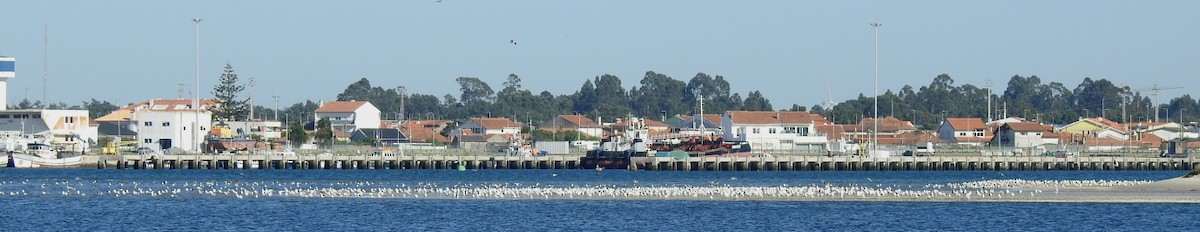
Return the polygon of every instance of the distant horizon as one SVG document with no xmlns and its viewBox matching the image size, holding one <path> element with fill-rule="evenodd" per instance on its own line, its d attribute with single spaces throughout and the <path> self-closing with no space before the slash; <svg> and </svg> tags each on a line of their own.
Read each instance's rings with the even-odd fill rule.
<svg viewBox="0 0 1200 232">
<path fill-rule="evenodd" d="M 992 2 L 794 2 L 642 1 L 588 2 L 533 1 L 528 4 L 466 0 L 403 2 L 375 1 L 334 4 L 257 1 L 160 2 L 128 0 L 114 2 L 65 4 L 41 1 L 11 1 L 0 3 L 0 8 L 12 9 L 4 25 L 8 36 L 0 37 L 0 55 L 17 58 L 18 77 L 9 80 L 7 96 L 11 105 L 23 99 L 72 105 L 94 98 L 122 105 L 152 99 L 190 98 L 195 88 L 196 25 L 191 18 L 204 18 L 199 27 L 201 98 L 209 98 L 223 64 L 232 63 L 244 82 L 255 76 L 254 105 L 274 106 L 272 95 L 279 95 L 281 107 L 306 101 L 331 101 L 348 85 L 363 77 L 380 86 L 405 86 L 410 92 L 437 95 L 458 94 L 454 77 L 476 77 L 497 87 L 509 73 L 521 76 L 526 90 L 564 95 L 577 91 L 584 80 L 608 73 L 620 77 L 625 90 L 637 85 L 646 71 L 654 71 L 685 82 L 699 72 L 727 77 L 735 94 L 759 90 L 775 109 L 844 101 L 872 93 L 874 74 L 874 32 L 869 23 L 883 23 L 879 30 L 879 94 L 905 86 L 923 86 L 939 74 L 949 74 L 960 84 L 1001 89 L 1012 76 L 1038 76 L 1045 82 L 1059 82 L 1072 87 L 1084 78 L 1103 79 L 1138 90 L 1155 86 L 1185 86 L 1200 75 L 1200 31 L 1182 29 L 1187 23 L 1199 20 L 1200 1 L 1133 2 L 1121 1 Z M 1196 91 L 1186 88 L 1160 92 L 1163 101 Z M 42 92 L 42 67 L 51 86 Z"/>
</svg>

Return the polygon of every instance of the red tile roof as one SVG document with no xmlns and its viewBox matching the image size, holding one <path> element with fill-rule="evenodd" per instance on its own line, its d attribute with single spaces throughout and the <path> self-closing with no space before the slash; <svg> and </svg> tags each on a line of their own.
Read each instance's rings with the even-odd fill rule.
<svg viewBox="0 0 1200 232">
<path fill-rule="evenodd" d="M 494 129 L 513 128 L 515 127 L 519 129 L 520 125 L 510 119 L 506 118 L 471 118 L 471 120 L 482 126 L 483 128 L 488 129 Z"/>
<path fill-rule="evenodd" d="M 578 127 L 583 128 L 591 128 L 600 127 L 600 125 L 594 121 L 588 118 L 584 115 L 558 115 L 557 117 L 563 120 L 574 124 Z"/>
<path fill-rule="evenodd" d="M 1039 123 L 1033 122 L 1016 122 L 1014 123 L 1010 123 L 1004 124 L 1014 131 L 1019 132 L 1034 132 L 1051 131 L 1053 127 L 1048 125 L 1043 125 Z"/>
<path fill-rule="evenodd" d="M 1101 117 L 1098 117 L 1094 118 L 1089 118 L 1085 119 L 1088 120 L 1100 125 L 1100 126 L 1105 127 L 1111 128 L 1119 132 L 1126 133 L 1127 133 L 1127 130 L 1119 123 L 1109 120 L 1105 119 Z"/>
<path fill-rule="evenodd" d="M 370 102 L 366 101 L 327 101 L 318 108 L 315 112 L 330 113 L 335 113 L 354 112 L 361 107 Z"/>
<path fill-rule="evenodd" d="M 946 121 L 957 131 L 982 130 L 986 130 L 987 128 L 981 118 L 947 118 Z"/>
<path fill-rule="evenodd" d="M 910 130 L 908 131 L 916 130 L 915 126 L 911 122 L 902 120 L 889 116 L 879 120 L 879 132 L 897 132 L 903 130 Z M 863 118 L 858 125 L 862 128 L 870 128 L 874 126 L 874 118 Z"/>
</svg>

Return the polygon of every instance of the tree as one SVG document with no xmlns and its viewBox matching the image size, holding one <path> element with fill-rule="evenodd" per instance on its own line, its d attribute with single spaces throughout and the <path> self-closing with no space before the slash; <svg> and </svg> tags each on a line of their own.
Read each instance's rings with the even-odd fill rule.
<svg viewBox="0 0 1200 232">
<path fill-rule="evenodd" d="M 772 107 L 768 99 L 764 98 L 760 92 L 756 90 L 749 93 L 747 97 L 744 101 L 743 106 L 745 110 L 758 111 L 773 111 Z"/>
<path fill-rule="evenodd" d="M 220 82 L 214 89 L 212 93 L 216 101 L 217 105 L 213 110 L 213 115 L 216 119 L 233 120 L 238 120 L 246 117 L 249 110 L 247 103 L 249 99 L 239 99 L 238 95 L 245 87 L 238 84 L 238 76 L 235 72 L 231 64 L 227 64 L 223 72 L 220 76 Z"/>
<path fill-rule="evenodd" d="M 119 109 L 119 107 L 107 101 L 99 101 L 93 98 L 89 101 L 82 102 L 83 108 L 89 111 L 89 118 L 95 119 L 103 116 Z"/>
<path fill-rule="evenodd" d="M 486 82 L 474 77 L 460 77 L 455 80 L 459 83 L 461 92 L 460 99 L 463 103 L 469 103 L 473 101 L 486 101 L 490 102 L 494 97 L 494 91 Z"/>
<path fill-rule="evenodd" d="M 333 137 L 333 133 L 330 121 L 326 118 L 321 118 L 323 119 L 318 120 L 316 127 L 316 131 L 313 135 L 317 141 L 323 141 L 327 143 L 332 150 Z"/>
<path fill-rule="evenodd" d="M 291 146 L 298 147 L 299 145 L 307 142 L 309 138 L 303 127 L 303 125 L 300 120 L 295 120 L 289 125 L 288 130 L 287 138 Z"/>
</svg>

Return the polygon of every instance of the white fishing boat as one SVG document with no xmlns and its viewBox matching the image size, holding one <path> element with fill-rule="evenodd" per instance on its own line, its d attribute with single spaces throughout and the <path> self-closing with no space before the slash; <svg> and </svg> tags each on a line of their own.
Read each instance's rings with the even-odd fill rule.
<svg viewBox="0 0 1200 232">
<path fill-rule="evenodd" d="M 24 137 L 17 139 L 4 139 L 3 143 L 6 145 L 3 153 L 6 157 L 3 159 L 5 163 L 5 167 L 24 168 L 63 167 L 78 167 L 82 162 L 83 157 L 81 152 L 71 151 L 65 151 L 47 143 L 46 139 L 38 137 Z"/>
</svg>

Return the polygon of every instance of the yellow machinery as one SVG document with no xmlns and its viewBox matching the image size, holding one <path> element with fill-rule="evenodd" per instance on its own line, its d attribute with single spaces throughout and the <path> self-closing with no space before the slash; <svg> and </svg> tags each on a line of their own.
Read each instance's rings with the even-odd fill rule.
<svg viewBox="0 0 1200 232">
<path fill-rule="evenodd" d="M 136 141 L 125 141 L 121 142 L 111 141 L 101 149 L 101 155 L 114 155 L 119 154 L 120 148 L 125 147 L 129 147 L 125 150 L 133 150 L 133 146 L 138 142 Z"/>
</svg>

